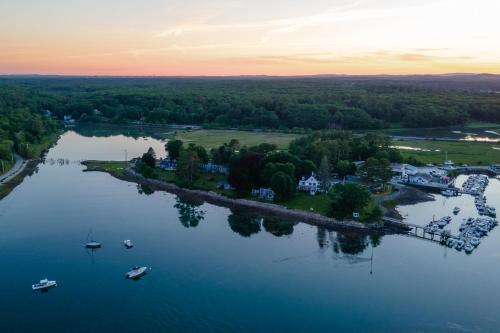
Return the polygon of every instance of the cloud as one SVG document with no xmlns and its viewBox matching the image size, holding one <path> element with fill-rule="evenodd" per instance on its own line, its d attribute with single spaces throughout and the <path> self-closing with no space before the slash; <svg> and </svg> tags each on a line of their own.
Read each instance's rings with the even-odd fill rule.
<svg viewBox="0 0 500 333">
<path fill-rule="evenodd" d="M 179 36 L 186 33 L 201 33 L 251 29 L 260 30 L 269 30 L 269 34 L 284 34 L 293 33 L 307 27 L 330 24 L 337 22 L 378 19 L 412 14 L 416 8 L 429 7 L 429 4 L 419 5 L 416 7 L 404 7 L 382 8 L 367 9 L 359 8 L 362 2 L 357 2 L 351 5 L 334 7 L 324 10 L 320 13 L 312 15 L 293 17 L 263 21 L 253 23 L 215 24 L 208 23 L 177 25 L 155 34 L 158 37 Z"/>
<path fill-rule="evenodd" d="M 398 59 L 403 61 L 412 62 L 424 62 L 431 61 L 435 59 L 435 57 L 430 56 L 422 54 L 414 53 L 404 53 L 406 54 L 401 54 L 397 56 Z"/>
</svg>

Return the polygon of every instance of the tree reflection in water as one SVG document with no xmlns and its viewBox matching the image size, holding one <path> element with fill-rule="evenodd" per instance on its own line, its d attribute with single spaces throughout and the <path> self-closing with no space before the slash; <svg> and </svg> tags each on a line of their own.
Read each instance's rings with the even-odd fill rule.
<svg viewBox="0 0 500 333">
<path fill-rule="evenodd" d="M 233 213 L 228 216 L 228 222 L 231 229 L 236 233 L 244 237 L 250 237 L 251 235 L 259 233 L 261 230 L 261 218 L 235 214 Z"/>
<path fill-rule="evenodd" d="M 137 187 L 138 193 L 141 194 L 148 195 L 146 196 L 152 195 L 155 191 L 149 187 L 145 185 L 142 185 L 138 184 Z"/>
<path fill-rule="evenodd" d="M 199 208 L 204 202 L 199 202 L 177 198 L 174 207 L 178 210 L 179 214 L 179 219 L 183 225 L 187 228 L 193 227 L 193 228 L 198 226 L 200 222 L 204 219 L 205 212 Z"/>
<path fill-rule="evenodd" d="M 381 244 L 382 235 L 378 234 L 366 235 L 360 234 L 353 232 L 336 232 L 323 227 L 317 227 L 317 242 L 320 249 L 324 249 L 331 245 L 334 253 L 337 254 L 341 253 L 351 255 L 355 255 L 363 253 L 368 247 L 370 244 L 374 249 Z"/>
<path fill-rule="evenodd" d="M 292 222 L 284 220 L 267 218 L 263 220 L 263 226 L 266 231 L 272 234 L 277 237 L 288 236 L 293 234 L 294 228 L 294 226 L 298 223 L 296 222 Z"/>
</svg>

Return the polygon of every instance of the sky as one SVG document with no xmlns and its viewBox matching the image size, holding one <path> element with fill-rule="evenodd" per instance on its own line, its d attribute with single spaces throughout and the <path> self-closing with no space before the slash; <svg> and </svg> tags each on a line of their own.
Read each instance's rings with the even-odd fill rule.
<svg viewBox="0 0 500 333">
<path fill-rule="evenodd" d="M 202 75 L 302 75 L 325 74 L 425 74 L 448 73 L 500 73 L 500 0 L 231 0 L 0 0 L 0 74 L 117 75 L 197 76 Z"/>
</svg>

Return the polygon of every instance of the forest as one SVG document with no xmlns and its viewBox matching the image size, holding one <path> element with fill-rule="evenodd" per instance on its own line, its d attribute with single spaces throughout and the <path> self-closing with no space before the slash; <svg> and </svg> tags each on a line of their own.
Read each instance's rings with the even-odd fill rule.
<svg viewBox="0 0 500 333">
<path fill-rule="evenodd" d="M 32 158 L 37 156 L 48 144 L 49 139 L 53 134 L 55 137 L 58 126 L 54 119 L 42 115 L 35 111 L 37 108 L 30 108 L 22 102 L 16 102 L 8 98 L 0 98 L 0 163 L 2 172 L 6 171 L 14 162 L 14 153 L 18 154 L 26 158 Z M 2 96 L 4 92 L 2 89 Z"/>
<path fill-rule="evenodd" d="M 467 76 L 409 77 L 390 78 L 381 77 L 287 77 L 167 78 L 144 77 L 139 78 L 84 77 L 0 77 L 0 107 L 23 108 L 42 115 L 47 110 L 60 119 L 65 115 L 70 115 L 78 121 L 85 122 L 179 124 L 203 125 L 208 128 L 271 129 L 287 130 L 298 129 L 379 129 L 391 127 L 434 127 L 463 125 L 470 120 L 500 122 L 500 96 L 498 92 L 500 79 Z"/>
</svg>

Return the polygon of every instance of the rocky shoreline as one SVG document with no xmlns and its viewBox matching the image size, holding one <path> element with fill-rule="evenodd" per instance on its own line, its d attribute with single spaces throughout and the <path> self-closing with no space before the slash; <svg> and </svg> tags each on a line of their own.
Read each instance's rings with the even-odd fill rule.
<svg viewBox="0 0 500 333">
<path fill-rule="evenodd" d="M 119 179 L 132 182 L 149 187 L 154 190 L 164 191 L 185 197 L 189 197 L 203 200 L 211 204 L 233 209 L 238 209 L 264 215 L 300 221 L 313 225 L 325 227 L 339 230 L 369 232 L 378 232 L 383 231 L 384 227 L 383 222 L 371 224 L 366 224 L 354 221 L 348 220 L 343 221 L 321 215 L 316 213 L 293 209 L 289 209 L 280 205 L 276 204 L 260 202 L 246 199 L 239 199 L 231 198 L 212 192 L 182 188 L 174 184 L 152 179 L 146 178 L 129 167 L 120 175 L 110 174 Z M 84 172 L 95 171 L 110 173 L 108 171 L 98 167 L 90 167 L 85 162 L 81 162 L 88 167 Z"/>
</svg>

